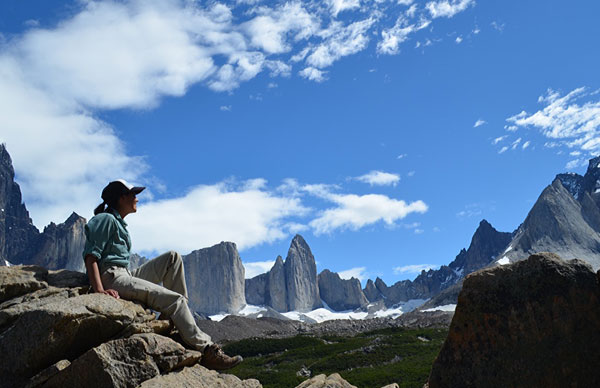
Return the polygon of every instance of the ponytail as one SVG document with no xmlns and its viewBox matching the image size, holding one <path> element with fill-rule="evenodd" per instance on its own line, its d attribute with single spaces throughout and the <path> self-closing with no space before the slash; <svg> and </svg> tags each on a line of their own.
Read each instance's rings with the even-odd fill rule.
<svg viewBox="0 0 600 388">
<path fill-rule="evenodd" d="M 106 209 L 105 208 L 106 202 L 104 201 L 98 206 L 94 209 L 94 215 L 97 215 L 101 213 L 105 212 Z"/>
</svg>

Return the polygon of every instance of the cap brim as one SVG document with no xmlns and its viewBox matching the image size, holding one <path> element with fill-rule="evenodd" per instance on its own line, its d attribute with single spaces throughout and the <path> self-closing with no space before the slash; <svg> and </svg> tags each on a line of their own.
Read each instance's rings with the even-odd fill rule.
<svg viewBox="0 0 600 388">
<path fill-rule="evenodd" d="M 137 195 L 138 194 L 143 191 L 146 187 L 134 187 L 130 189 L 130 193 L 131 192 Z"/>
</svg>

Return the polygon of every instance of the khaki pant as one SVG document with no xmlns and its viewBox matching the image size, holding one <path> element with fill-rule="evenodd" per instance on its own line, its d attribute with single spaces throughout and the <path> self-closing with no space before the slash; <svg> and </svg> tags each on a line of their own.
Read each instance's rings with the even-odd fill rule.
<svg viewBox="0 0 600 388">
<path fill-rule="evenodd" d="M 113 266 L 108 268 L 102 273 L 101 277 L 104 288 L 116 290 L 123 299 L 138 301 L 152 309 L 160 312 L 164 316 L 171 319 L 185 342 L 194 348 L 201 351 L 208 345 L 212 344 L 211 338 L 197 327 L 187 304 L 187 290 L 185 280 L 183 263 L 181 257 L 178 253 L 171 251 L 159 256 L 133 271 L 133 274 L 125 268 Z"/>
</svg>

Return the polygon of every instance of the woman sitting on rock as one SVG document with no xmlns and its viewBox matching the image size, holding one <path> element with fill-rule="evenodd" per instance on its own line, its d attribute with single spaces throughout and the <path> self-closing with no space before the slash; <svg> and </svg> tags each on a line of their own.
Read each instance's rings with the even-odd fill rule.
<svg viewBox="0 0 600 388">
<path fill-rule="evenodd" d="M 134 187 L 122 179 L 110 183 L 103 189 L 101 197 L 104 201 L 94 211 L 94 216 L 85 227 L 86 242 L 83 255 L 89 279 L 94 292 L 140 302 L 152 309 L 158 311 L 173 322 L 183 340 L 192 348 L 203 352 L 201 364 L 212 369 L 228 369 L 242 362 L 241 356 L 229 357 L 217 345 L 212 343 L 210 336 L 202 332 L 197 326 L 187 304 L 188 295 L 184 275 L 183 263 L 180 255 L 173 251 L 165 253 L 146 263 L 132 272 L 128 271 L 131 242 L 124 219 L 128 214 L 137 212 L 137 195 L 146 187 Z"/>
</svg>

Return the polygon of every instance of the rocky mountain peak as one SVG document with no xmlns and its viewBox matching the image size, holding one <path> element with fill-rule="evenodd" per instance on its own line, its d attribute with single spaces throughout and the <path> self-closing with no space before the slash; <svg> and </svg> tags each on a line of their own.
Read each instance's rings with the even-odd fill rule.
<svg viewBox="0 0 600 388">
<path fill-rule="evenodd" d="M 329 306 L 335 310 L 339 311 L 346 310 L 352 310 L 363 307 L 368 306 L 368 301 L 361 288 L 360 280 L 353 278 L 348 280 L 340 278 L 339 274 L 329 271 L 331 270 L 325 269 L 318 276 L 318 282 L 320 295 L 323 301 Z"/>
<path fill-rule="evenodd" d="M 302 236 L 296 235 L 292 240 L 284 266 L 287 294 L 288 309 L 291 311 L 309 311 L 322 306 L 318 286 L 315 260 L 310 248 Z"/>
<path fill-rule="evenodd" d="M 6 145 L 0 144 L 0 260 L 4 259 L 14 264 L 25 262 L 32 254 L 36 244 L 39 234 L 38 229 L 34 226 L 27 210 L 23 202 L 20 187 L 14 180 L 15 174 L 11 158 L 5 146 Z"/>
<path fill-rule="evenodd" d="M 571 194 L 574 198 L 579 199 L 583 191 L 583 185 L 584 177 L 578 174 L 574 173 L 563 173 L 556 176 L 555 180 L 559 180 L 562 184 Z"/>
<path fill-rule="evenodd" d="M 600 205 L 600 157 L 595 157 L 597 158 L 590 159 L 587 171 L 583 178 L 582 183 L 582 191 L 587 192 L 593 196 L 599 207 Z"/>
</svg>

